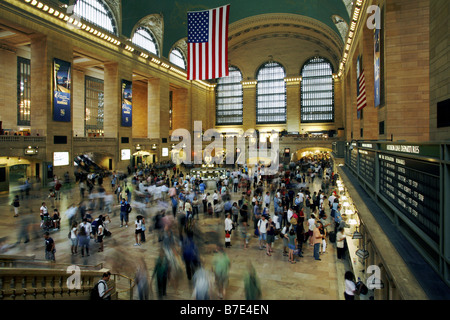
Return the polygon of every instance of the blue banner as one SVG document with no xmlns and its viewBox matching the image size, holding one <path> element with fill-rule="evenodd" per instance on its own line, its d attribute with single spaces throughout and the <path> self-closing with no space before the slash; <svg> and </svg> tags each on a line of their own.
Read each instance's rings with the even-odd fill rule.
<svg viewBox="0 0 450 320">
<path fill-rule="evenodd" d="M 126 80 L 122 80 L 122 102 L 121 121 L 121 125 L 125 127 L 131 127 L 132 125 L 132 82 Z"/>
<path fill-rule="evenodd" d="M 380 95 L 380 71 L 381 73 L 380 64 L 380 31 L 379 29 L 375 29 L 374 38 L 374 106 L 377 107 L 380 105 L 381 98 Z"/>
<path fill-rule="evenodd" d="M 71 63 L 61 60 L 54 58 L 53 71 L 54 74 L 53 79 L 53 121 L 71 122 L 71 96 L 70 92 L 71 86 Z"/>
</svg>

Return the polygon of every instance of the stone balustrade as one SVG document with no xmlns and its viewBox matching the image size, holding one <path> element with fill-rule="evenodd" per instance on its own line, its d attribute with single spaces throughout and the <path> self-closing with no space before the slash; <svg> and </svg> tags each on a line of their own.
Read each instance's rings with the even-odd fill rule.
<svg viewBox="0 0 450 320">
<path fill-rule="evenodd" d="M 84 271 L 80 271 L 79 276 L 79 282 L 67 283 L 68 279 L 72 276 L 73 272 L 63 269 L 49 269 L 27 268 L 20 269 L 14 268 L 0 268 L 0 300 L 68 300 L 72 299 L 79 300 L 84 300 L 89 299 L 91 290 L 101 277 L 103 273 L 108 271 L 107 269 Z M 113 290 L 112 297 L 117 297 L 115 290 Z M 114 281 L 110 281 L 107 286 L 114 285 Z"/>
</svg>

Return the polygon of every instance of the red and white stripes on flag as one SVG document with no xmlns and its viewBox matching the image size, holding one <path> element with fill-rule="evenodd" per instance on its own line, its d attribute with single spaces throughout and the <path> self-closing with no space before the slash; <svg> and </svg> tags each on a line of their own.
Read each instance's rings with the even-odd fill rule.
<svg viewBox="0 0 450 320">
<path fill-rule="evenodd" d="M 218 8 L 202 11 L 188 12 L 188 50 L 187 73 L 187 80 L 202 80 L 213 79 L 228 76 L 228 33 L 229 13 L 230 5 L 226 5 Z"/>
<path fill-rule="evenodd" d="M 365 79 L 364 70 L 362 70 L 358 80 L 358 86 L 357 105 L 357 110 L 359 111 L 366 107 L 367 103 L 366 98 L 365 83 Z"/>
</svg>

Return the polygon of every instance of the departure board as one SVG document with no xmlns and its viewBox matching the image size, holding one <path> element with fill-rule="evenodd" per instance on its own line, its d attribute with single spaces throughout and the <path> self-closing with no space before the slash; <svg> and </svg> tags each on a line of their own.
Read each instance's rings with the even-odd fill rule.
<svg viewBox="0 0 450 320">
<path fill-rule="evenodd" d="M 396 156 L 385 154 L 378 154 L 380 168 L 379 185 L 381 194 L 388 200 L 434 241 L 439 242 L 440 206 L 440 194 L 439 181 L 440 169 L 438 164 Z"/>
<path fill-rule="evenodd" d="M 354 149 L 350 151 L 350 165 L 352 169 L 356 172 L 357 172 L 358 166 L 358 151 L 355 149 Z"/>
<path fill-rule="evenodd" d="M 375 153 L 374 151 L 366 150 L 359 149 L 359 174 L 362 178 L 368 182 L 374 187 L 375 185 Z"/>
</svg>

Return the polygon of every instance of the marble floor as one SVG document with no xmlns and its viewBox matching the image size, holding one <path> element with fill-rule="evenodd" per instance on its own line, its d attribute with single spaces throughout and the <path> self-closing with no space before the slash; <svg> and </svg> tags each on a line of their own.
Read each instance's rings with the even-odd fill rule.
<svg viewBox="0 0 450 320">
<path fill-rule="evenodd" d="M 328 243 L 327 252 L 321 255 L 321 261 L 316 261 L 313 257 L 313 249 L 308 244 L 304 244 L 304 258 L 299 258 L 296 264 L 289 263 L 288 258 L 282 255 L 282 239 L 275 240 L 272 257 L 265 254 L 265 250 L 259 250 L 259 240 L 253 236 L 250 240 L 249 247 L 245 250 L 238 231 L 232 235 L 232 248 L 225 249 L 231 261 L 228 287 L 224 299 L 229 300 L 245 300 L 243 276 L 247 270 L 248 260 L 256 269 L 261 285 L 263 299 L 270 300 L 344 300 L 344 272 L 349 269 L 349 262 L 336 259 L 335 244 Z M 56 244 L 56 259 L 58 264 L 95 265 L 102 263 L 114 273 L 120 274 L 133 278 L 140 263 L 145 262 L 149 275 L 153 272 L 154 265 L 160 246 L 154 233 L 146 231 L 147 241 L 140 246 L 135 246 L 134 223 L 137 211 L 133 210 L 130 214 L 130 226 L 121 228 L 117 208 L 111 216 L 109 228 L 113 236 L 104 240 L 104 252 L 97 252 L 98 244 L 91 241 L 91 256 L 82 258 L 80 254 L 72 256 L 68 237 L 68 222 L 64 215 L 65 210 L 70 206 L 80 201 L 78 187 L 74 185 L 73 189 L 64 192 L 60 201 L 55 201 L 55 206 L 60 210 L 62 217 L 62 230 L 50 232 Z M 33 190 L 29 199 L 21 201 L 21 214 L 18 218 L 13 218 L 12 194 L 4 193 L 0 195 L 0 204 L 2 208 L 0 212 L 0 238 L 7 237 L 3 244 L 12 245 L 5 254 L 35 254 L 35 259 L 44 260 L 44 247 L 43 232 L 37 228 L 38 231 L 30 242 L 16 244 L 19 228 L 27 216 L 33 217 L 35 225 L 39 225 L 39 209 L 42 201 L 46 201 L 48 189 Z M 177 284 L 169 283 L 165 300 L 181 300 L 192 299 L 193 287 L 184 272 Z M 219 239 L 223 235 L 224 223 L 222 218 L 205 218 L 200 210 L 197 226 L 203 235 L 213 236 L 208 243 L 213 243 L 212 238 Z M 211 264 L 214 253 L 211 249 L 212 245 L 198 243 L 203 264 L 207 270 L 211 270 Z M 310 190 L 315 191 L 321 187 L 317 181 L 309 186 Z M 156 299 L 156 289 L 154 284 L 150 299 Z M 104 184 L 108 192 L 111 190 L 108 179 Z M 213 291 L 212 299 L 218 299 L 217 292 Z M 237 199 L 239 193 L 232 193 L 232 198 Z M 49 212 L 54 211 L 49 204 Z M 101 213 L 95 213 L 94 217 Z"/>
</svg>

